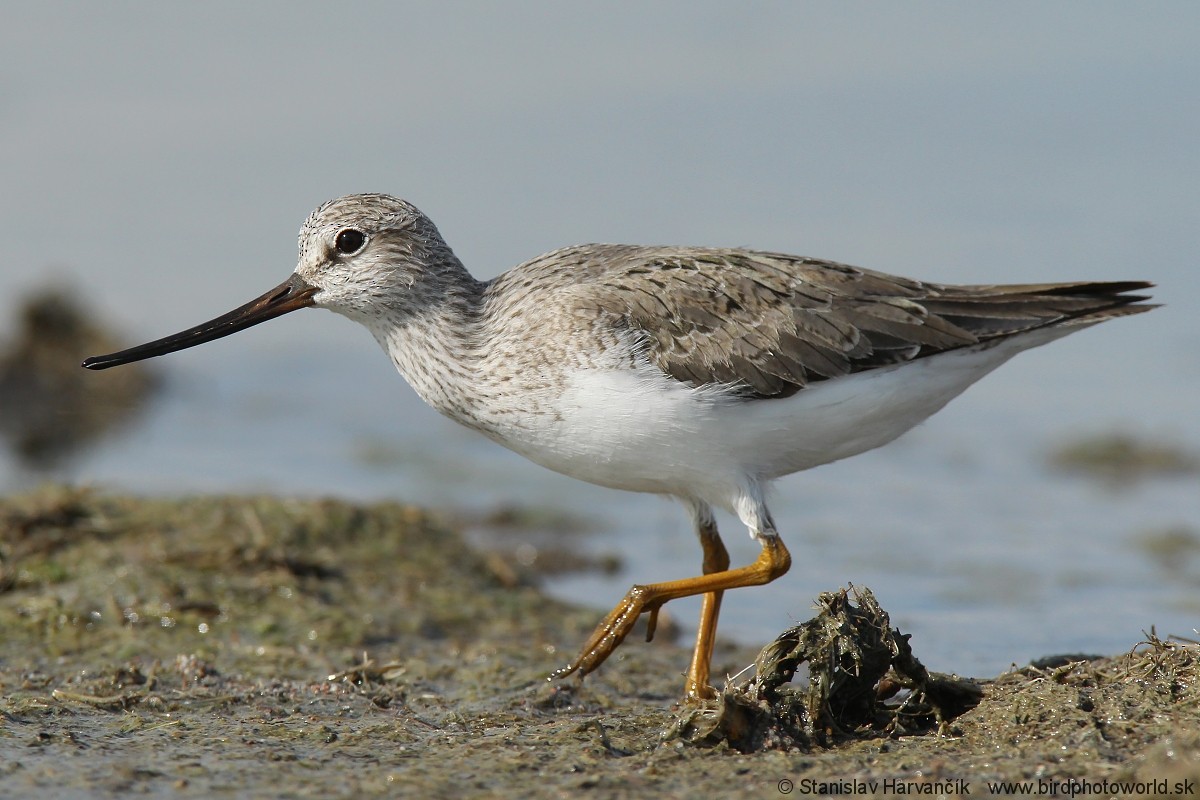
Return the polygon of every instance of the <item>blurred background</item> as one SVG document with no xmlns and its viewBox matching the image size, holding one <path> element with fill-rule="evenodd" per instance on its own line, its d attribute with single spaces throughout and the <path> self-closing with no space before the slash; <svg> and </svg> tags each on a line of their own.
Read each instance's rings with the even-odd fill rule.
<svg viewBox="0 0 1200 800">
<path fill-rule="evenodd" d="M 1200 614 L 1200 247 L 1200 7 L 1193 3 L 653 3 L 381 3 L 6 3 L 0 33 L 0 320 L 0 489 L 8 494 L 51 479 L 134 493 L 257 492 L 403 500 L 437 508 L 474 530 L 509 524 L 508 545 L 527 563 L 566 541 L 615 568 L 566 573 L 549 581 L 552 592 L 607 609 L 631 583 L 683 577 L 701 558 L 684 513 L 668 500 L 595 488 L 545 471 L 444 420 L 418 402 L 365 331 L 334 315 L 307 311 L 137 369 L 83 372 L 81 358 L 177 331 L 227 311 L 282 281 L 294 266 L 296 230 L 317 203 L 348 192 L 383 191 L 408 198 L 430 215 L 467 266 L 484 279 L 551 248 L 585 242 L 748 246 L 823 257 L 934 281 L 969 283 L 1152 279 L 1165 309 L 1098 327 L 1018 358 L 894 446 L 780 482 L 772 508 L 797 562 L 775 585 L 728 594 L 721 633 L 754 644 L 807 617 L 813 596 L 849 581 L 871 587 L 930 667 L 983 675 L 1049 652 L 1127 650 L 1151 624 L 1162 634 L 1191 635 Z M 733 519 L 721 520 L 735 561 L 750 561 L 757 549 Z M 667 608 L 689 629 L 698 606 L 680 601 Z"/>
</svg>

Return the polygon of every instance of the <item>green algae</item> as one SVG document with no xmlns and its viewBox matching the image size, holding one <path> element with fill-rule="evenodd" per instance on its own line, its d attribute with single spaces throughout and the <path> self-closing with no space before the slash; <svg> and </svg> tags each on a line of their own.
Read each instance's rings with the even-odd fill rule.
<svg viewBox="0 0 1200 800">
<path fill-rule="evenodd" d="M 1054 469 L 1061 472 L 1081 475 L 1113 484 L 1126 484 L 1145 479 L 1194 475 L 1200 473 L 1200 456 L 1175 443 L 1138 437 L 1124 431 L 1084 437 L 1058 445 L 1048 455 L 1048 463 Z"/>
<path fill-rule="evenodd" d="M 920 735 L 882 729 L 809 746 L 741 752 L 723 743 L 703 748 L 663 736 L 691 711 L 676 704 L 689 654 L 675 645 L 629 641 L 594 676 L 555 684 L 545 679 L 588 634 L 600 614 L 554 601 L 467 545 L 458 533 L 415 506 L 261 497 L 138 499 L 53 487 L 0 502 L 0 795 L 315 797 L 392 794 L 423 796 L 685 796 L 777 797 L 782 788 L 810 794 L 822 782 L 894 778 L 903 784 L 986 794 L 986 779 L 1194 779 L 1200 772 L 1200 696 L 1197 646 L 1153 637 L 1120 657 L 1018 670 L 984 682 L 980 703 L 938 731 Z M 735 674 L 756 659 L 754 651 L 718 645 L 713 674 Z"/>
</svg>

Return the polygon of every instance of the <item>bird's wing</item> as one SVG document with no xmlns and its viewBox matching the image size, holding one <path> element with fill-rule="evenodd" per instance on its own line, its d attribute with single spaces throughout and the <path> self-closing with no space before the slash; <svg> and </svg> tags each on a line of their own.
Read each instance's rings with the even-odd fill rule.
<svg viewBox="0 0 1200 800">
<path fill-rule="evenodd" d="M 585 271 L 588 303 L 636 331 L 646 342 L 648 358 L 671 376 L 690 385 L 727 384 L 753 398 L 789 397 L 809 384 L 1073 320 L 1083 322 L 1150 308 L 1126 305 L 1146 298 L 1122 293 L 1151 285 L 1143 282 L 975 286 L 949 286 L 926 283 L 827 261 L 781 254 L 739 250 L 616 247 L 580 261 L 604 265 Z"/>
</svg>

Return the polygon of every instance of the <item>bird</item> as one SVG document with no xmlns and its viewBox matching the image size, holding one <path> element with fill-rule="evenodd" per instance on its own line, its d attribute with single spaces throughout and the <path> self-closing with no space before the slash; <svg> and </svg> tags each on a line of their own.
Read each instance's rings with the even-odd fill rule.
<svg viewBox="0 0 1200 800">
<path fill-rule="evenodd" d="M 601 244 L 570 246 L 541 255 L 487 281 L 475 280 L 428 217 L 406 200 L 384 194 L 354 194 L 329 201 L 312 212 L 299 231 L 297 267 L 281 285 L 224 315 L 177 334 L 83 362 L 88 369 L 104 369 L 189 348 L 306 307 L 326 308 L 365 325 L 415 392 L 436 411 L 551 470 L 605 487 L 672 496 L 685 505 L 701 547 L 700 575 L 634 586 L 600 622 L 573 660 L 549 677 L 591 674 L 620 645 L 644 613 L 650 639 L 663 604 L 684 597 L 702 595 L 700 622 L 685 680 L 684 700 L 702 703 L 715 698 L 710 672 L 721 601 L 726 590 L 770 583 L 787 572 L 792 560 L 764 499 L 772 480 L 883 446 L 920 423 L 1012 356 L 1103 321 L 1150 310 L 1147 280 L 953 286 L 915 280 L 827 260 L 749 249 Z M 753 563 L 732 568 L 713 509 L 730 510 L 761 548 Z"/>
</svg>

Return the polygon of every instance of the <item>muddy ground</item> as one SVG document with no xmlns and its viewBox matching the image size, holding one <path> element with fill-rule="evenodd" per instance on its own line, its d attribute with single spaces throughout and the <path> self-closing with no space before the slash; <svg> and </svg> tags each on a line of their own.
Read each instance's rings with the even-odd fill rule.
<svg viewBox="0 0 1200 800">
<path fill-rule="evenodd" d="M 849 729 L 817 720 L 817 739 L 804 742 L 765 736 L 740 750 L 717 737 L 702 745 L 665 734 L 696 715 L 677 704 L 689 652 L 672 643 L 629 641 L 597 673 L 582 681 L 546 682 L 595 624 L 600 614 L 546 598 L 520 562 L 469 548 L 457 532 L 415 507 L 253 497 L 143 500 L 57 487 L 0 501 L 0 797 L 168 796 L 309 797 L 391 794 L 437 797 L 532 796 L 777 797 L 789 793 L 988 795 L 990 781 L 1032 781 L 1023 795 L 1062 795 L 1088 781 L 1088 797 L 1194 793 L 1200 774 L 1200 648 L 1187 642 L 1130 642 L 1130 652 L 1099 660 L 1066 660 L 978 681 L 984 692 L 976 707 L 932 727 L 866 723 Z M 755 661 L 756 650 L 718 646 L 713 674 L 736 674 Z"/>
</svg>

